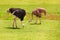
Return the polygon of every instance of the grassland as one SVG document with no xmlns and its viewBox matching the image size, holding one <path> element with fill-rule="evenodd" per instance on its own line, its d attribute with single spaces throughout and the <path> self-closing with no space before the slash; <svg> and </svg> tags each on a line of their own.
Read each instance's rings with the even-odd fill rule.
<svg viewBox="0 0 60 40">
<path fill-rule="evenodd" d="M 47 14 L 56 14 L 60 15 L 60 11 L 58 10 L 60 10 L 59 6 L 60 8 L 60 4 L 41 4 L 39 5 L 0 5 L 0 19 L 8 19 L 12 19 L 13 17 L 11 14 L 7 15 L 9 14 L 6 12 L 8 8 L 15 7 L 22 8 L 26 10 L 26 12 L 29 12 L 31 15 L 32 10 L 38 7 L 45 8 L 46 8 L 47 12 Z M 9 15 L 11 15 L 9 18 L 6 16 L 10 16 Z M 27 13 L 27 14 L 28 14 L 29 13 Z"/>
<path fill-rule="evenodd" d="M 12 1 L 8 0 L 0 0 L 0 40 L 60 40 L 60 0 L 42 0 L 44 1 L 40 0 L 32 0 L 34 1 L 30 0 L 10 0 Z M 11 20 L 15 17 L 14 16 L 10 14 L 8 15 L 9 14 L 5 11 L 9 8 L 12 8 L 10 7 L 15 7 L 22 8 L 26 10 L 26 12 L 29 12 L 30 15 L 32 11 L 32 10 L 38 7 L 46 8 L 47 12 L 47 16 L 46 20 L 44 16 L 42 16 L 42 24 L 41 25 L 39 24 L 34 24 L 35 20 L 34 18 L 34 21 L 32 23 L 28 23 L 28 19 L 29 19 L 28 15 L 26 16 L 24 21 L 25 25 L 24 29 L 23 26 L 22 28 L 19 18 L 17 21 L 18 29 L 13 29 L 12 26 L 12 21 L 14 20 Z M 53 14 L 55 15 L 52 15 Z M 28 13 L 27 13 L 27 14 L 28 14 Z"/>
<path fill-rule="evenodd" d="M 44 3 L 51 4 L 60 4 L 60 0 L 32 0 L 34 1 L 30 0 L 10 0 L 12 1 L 8 0 L 0 0 L 0 4 L 10 4 L 11 5 L 12 4 L 17 5 L 17 4 L 21 5 L 25 4 L 26 5 L 33 5 L 31 4 L 35 5 Z"/>
<path fill-rule="evenodd" d="M 0 20 L 0 40 L 60 40 L 60 20 L 42 20 L 42 24 L 41 25 L 39 24 L 32 24 L 35 22 L 31 23 L 28 23 L 27 20 L 24 21 L 25 25 L 24 29 L 22 26 L 21 28 L 21 26 L 19 22 L 21 22 L 19 20 L 17 21 L 18 27 L 20 29 L 12 29 L 12 20 Z"/>
</svg>

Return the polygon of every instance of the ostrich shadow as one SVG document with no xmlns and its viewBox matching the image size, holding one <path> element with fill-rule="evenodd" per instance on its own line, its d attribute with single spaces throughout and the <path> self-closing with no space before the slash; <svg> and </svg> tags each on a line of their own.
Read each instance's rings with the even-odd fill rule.
<svg viewBox="0 0 60 40">
<path fill-rule="evenodd" d="M 7 29 L 20 29 L 22 28 L 18 28 L 8 27 L 4 27 Z"/>
</svg>

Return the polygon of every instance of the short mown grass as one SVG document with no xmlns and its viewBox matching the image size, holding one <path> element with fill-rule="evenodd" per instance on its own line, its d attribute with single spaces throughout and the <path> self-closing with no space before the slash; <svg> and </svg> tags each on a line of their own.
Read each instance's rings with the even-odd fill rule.
<svg viewBox="0 0 60 40">
<path fill-rule="evenodd" d="M 38 5 L 0 5 L 0 19 L 13 19 L 13 15 L 9 14 L 8 16 L 7 9 L 14 7 L 15 8 L 20 8 L 25 9 L 27 13 L 25 14 L 31 14 L 32 12 L 32 10 L 36 9 L 34 8 L 42 7 L 40 8 L 45 8 L 47 12 L 47 14 L 56 14 L 60 15 L 60 10 L 59 12 L 60 8 L 60 4 L 42 4 Z M 9 17 L 9 15 L 10 15 L 10 16 Z"/>
<path fill-rule="evenodd" d="M 0 20 L 0 40 L 60 40 L 60 20 L 42 20 L 42 24 L 32 24 L 35 22 L 29 23 L 28 24 L 27 20 L 24 21 L 25 25 L 24 29 L 19 22 L 21 21 L 17 20 L 18 28 L 20 29 L 13 29 L 12 26 L 12 21 L 14 20 Z"/>
<path fill-rule="evenodd" d="M 11 20 L 15 17 L 13 15 L 9 14 L 6 12 L 8 8 L 14 7 L 15 8 L 21 8 L 25 9 L 27 13 L 26 14 L 30 13 L 29 14 L 30 15 L 32 11 L 33 10 L 38 7 L 45 8 L 46 8 L 47 12 L 48 15 L 46 16 L 51 15 L 49 14 L 54 14 L 58 16 L 60 15 L 60 3 L 59 5 L 60 1 L 58 0 L 46 0 L 44 1 L 40 0 L 42 1 L 38 0 L 40 1 L 36 0 L 38 1 L 32 0 L 34 1 L 30 0 L 24 0 L 26 1 L 22 0 L 10 0 L 12 1 L 8 0 L 0 0 L 0 40 L 60 40 L 60 18 L 57 19 L 57 16 L 56 19 L 56 20 L 45 19 L 45 16 L 42 16 L 42 24 L 34 24 L 35 20 L 35 18 L 32 23 L 30 23 L 28 22 L 29 18 L 28 14 L 27 16 L 26 15 L 24 22 L 25 26 L 24 29 L 21 25 L 21 23 L 19 19 L 17 19 L 17 21 L 18 29 L 14 29 L 12 28 L 12 24 L 13 20 Z M 50 17 L 51 16 L 49 16 L 49 17 Z M 52 18 L 53 18 L 53 17 L 52 16 Z M 39 22 L 38 21 L 38 23 L 39 23 Z"/>
</svg>

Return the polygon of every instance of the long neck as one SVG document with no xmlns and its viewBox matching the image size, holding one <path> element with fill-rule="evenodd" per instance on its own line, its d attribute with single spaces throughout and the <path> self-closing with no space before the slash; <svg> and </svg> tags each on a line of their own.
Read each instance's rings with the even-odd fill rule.
<svg viewBox="0 0 60 40">
<path fill-rule="evenodd" d="M 44 11 L 44 15 L 46 16 L 46 11 Z"/>
</svg>

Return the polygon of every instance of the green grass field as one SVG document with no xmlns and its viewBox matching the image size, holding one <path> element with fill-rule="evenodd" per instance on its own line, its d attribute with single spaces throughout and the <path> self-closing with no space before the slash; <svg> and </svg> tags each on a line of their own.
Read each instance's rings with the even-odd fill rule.
<svg viewBox="0 0 60 40">
<path fill-rule="evenodd" d="M 46 8 L 47 12 L 47 14 L 56 14 L 60 15 L 60 10 L 59 12 L 60 8 L 60 4 L 46 4 L 34 5 L 6 5 L 2 4 L 4 5 L 0 5 L 0 19 L 7 19 L 12 19 L 13 17 L 10 13 L 9 15 L 8 14 L 9 13 L 6 12 L 8 8 L 15 7 L 22 8 L 26 10 L 26 12 L 29 12 L 30 15 L 32 11 L 32 10 L 38 7 L 45 8 Z M 11 16 L 9 18 L 6 16 L 8 15 L 8 17 L 10 15 Z M 28 13 L 27 13 L 27 14 L 28 14 Z"/>
<path fill-rule="evenodd" d="M 24 29 L 22 26 L 21 28 L 21 26 L 19 22 L 21 22 L 19 20 L 17 21 L 18 27 L 20 29 L 12 29 L 12 20 L 0 20 L 0 40 L 60 40 L 60 20 L 42 20 L 42 24 L 41 25 L 37 24 L 34 25 L 33 23 L 29 23 L 26 21 L 24 21 L 25 25 Z"/>
<path fill-rule="evenodd" d="M 35 0 L 37 1 L 33 0 L 34 1 L 30 0 L 10 0 L 12 1 L 8 0 L 0 0 L 0 40 L 60 40 L 60 0 Z M 30 15 L 32 11 L 32 10 L 38 7 L 46 8 L 47 12 L 47 15 L 46 20 L 43 14 L 42 19 L 42 24 L 41 25 L 39 24 L 34 24 L 35 20 L 34 18 L 34 21 L 32 23 L 28 23 L 28 19 L 29 19 L 28 15 L 26 16 L 24 21 L 25 25 L 24 29 L 21 25 L 21 23 L 19 19 L 17 19 L 17 21 L 18 29 L 14 29 L 12 28 L 12 24 L 13 20 L 11 20 L 15 17 L 14 16 L 10 14 L 8 16 L 8 13 L 6 12 L 8 8 L 12 8 L 10 7 L 22 8 L 26 10 L 26 12 L 29 12 Z M 39 22 L 39 21 L 38 20 L 38 22 Z M 28 13 L 27 13 L 27 14 L 28 14 Z"/>
</svg>

